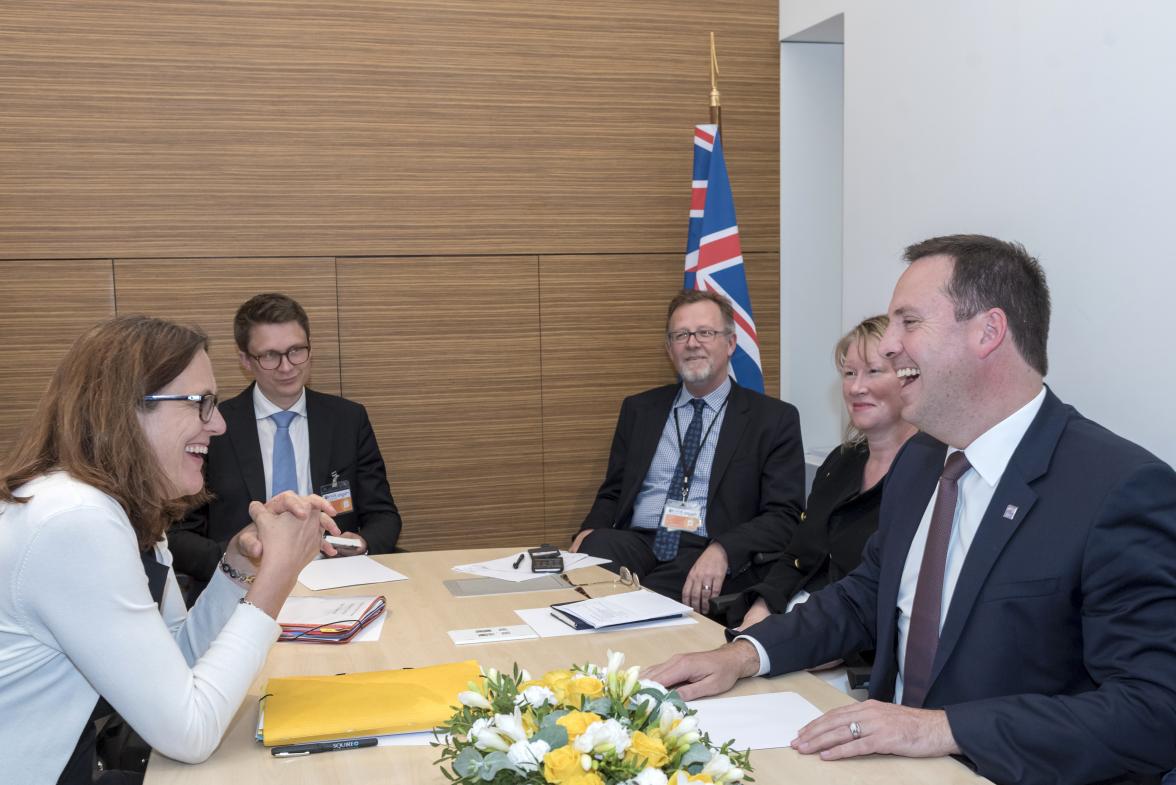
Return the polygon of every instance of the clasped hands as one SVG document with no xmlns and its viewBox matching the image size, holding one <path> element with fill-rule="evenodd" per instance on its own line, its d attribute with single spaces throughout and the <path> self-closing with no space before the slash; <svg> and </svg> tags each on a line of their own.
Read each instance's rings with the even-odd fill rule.
<svg viewBox="0 0 1176 785">
<path fill-rule="evenodd" d="M 818 754 L 826 761 L 872 754 L 890 754 L 908 757 L 935 757 L 960 753 L 944 711 L 914 708 L 873 700 L 832 709 L 802 728 L 790 745 L 802 754 Z M 741 678 L 756 675 L 760 667 L 759 654 L 748 640 L 737 640 L 712 651 L 676 655 L 667 661 L 644 670 L 641 676 L 675 689 L 687 701 L 726 692 Z"/>
<path fill-rule="evenodd" d="M 236 561 L 236 557 L 244 557 L 255 565 L 260 563 L 268 542 L 270 549 L 292 546 L 303 551 L 308 562 L 320 550 L 325 556 L 335 556 L 338 552 L 331 544 L 322 539 L 324 534 L 340 535 L 340 530 L 333 520 L 336 512 L 331 503 L 316 494 L 302 496 L 286 491 L 263 503 L 256 501 L 250 502 L 249 511 L 251 521 L 230 542 L 225 558 Z"/>
</svg>

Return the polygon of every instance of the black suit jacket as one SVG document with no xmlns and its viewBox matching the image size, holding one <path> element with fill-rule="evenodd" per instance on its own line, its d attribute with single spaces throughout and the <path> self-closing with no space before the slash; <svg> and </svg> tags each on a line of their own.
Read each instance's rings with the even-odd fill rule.
<svg viewBox="0 0 1176 785">
<path fill-rule="evenodd" d="M 196 510 L 169 531 L 168 540 L 176 572 L 188 574 L 201 581 L 209 580 L 228 541 L 249 521 L 248 506 L 251 501 L 268 499 L 253 403 L 253 384 L 219 406 L 227 425 L 226 433 L 212 439 L 205 467 L 206 489 L 216 497 L 207 505 Z M 403 524 L 387 483 L 385 466 L 364 406 L 337 396 L 306 389 L 311 482 L 314 493 L 331 481 L 332 471 L 350 484 L 354 511 L 335 517 L 340 530 L 358 532 L 366 541 L 371 554 L 392 552 Z"/>
<path fill-rule="evenodd" d="M 1002 783 L 1087 783 L 1135 773 L 1153 774 L 1176 767 L 1176 473 L 1159 459 L 1092 422 L 1048 392 L 1042 407 L 1008 464 L 967 555 L 946 616 L 925 706 L 944 708 L 957 743 L 982 775 Z M 899 452 L 884 489 L 879 529 L 867 546 L 861 567 L 790 613 L 771 617 L 747 631 L 768 650 L 773 675 L 809 667 L 857 649 L 876 648 L 870 697 L 892 701 L 897 677 L 896 607 L 899 585 L 910 544 L 942 470 L 947 447 L 925 435 L 917 435 Z"/>
<path fill-rule="evenodd" d="M 868 445 L 862 444 L 835 448 L 817 470 L 805 514 L 787 547 L 773 564 L 766 577 L 745 592 L 729 611 L 730 618 L 738 622 L 758 597 L 763 597 L 772 612 L 783 613 L 791 599 L 802 589 L 812 593 L 845 576 L 860 564 L 866 543 L 877 529 L 882 490 L 881 481 L 862 493 L 861 488 L 865 466 L 869 457 Z"/>
<path fill-rule="evenodd" d="M 706 526 L 710 539 L 724 545 L 732 575 L 748 567 L 752 553 L 778 551 L 786 546 L 803 510 L 804 463 L 799 420 L 794 406 L 733 384 L 715 451 L 708 488 Z M 650 466 L 679 387 L 671 384 L 626 398 L 622 405 L 611 448 L 606 475 L 581 529 L 628 526 L 635 500 Z"/>
</svg>

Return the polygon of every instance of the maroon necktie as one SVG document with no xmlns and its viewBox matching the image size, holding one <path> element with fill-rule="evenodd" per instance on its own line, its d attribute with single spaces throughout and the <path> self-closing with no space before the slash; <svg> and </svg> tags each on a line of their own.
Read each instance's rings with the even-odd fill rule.
<svg viewBox="0 0 1176 785">
<path fill-rule="evenodd" d="M 949 456 L 940 478 L 917 583 L 908 631 L 903 676 L 903 705 L 921 708 L 930 684 L 932 667 L 939 641 L 939 626 L 947 553 L 958 496 L 957 480 L 971 467 L 962 450 Z"/>
</svg>

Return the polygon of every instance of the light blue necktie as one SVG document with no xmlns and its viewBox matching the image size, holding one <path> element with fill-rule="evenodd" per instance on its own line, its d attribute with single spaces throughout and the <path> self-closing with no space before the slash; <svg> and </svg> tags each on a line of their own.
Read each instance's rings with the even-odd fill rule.
<svg viewBox="0 0 1176 785">
<path fill-rule="evenodd" d="M 290 424 L 299 413 L 291 411 L 281 411 L 271 415 L 271 419 L 275 422 L 277 429 L 274 437 L 272 475 L 271 497 L 287 490 L 298 493 L 297 467 L 294 449 L 289 431 Z"/>
</svg>

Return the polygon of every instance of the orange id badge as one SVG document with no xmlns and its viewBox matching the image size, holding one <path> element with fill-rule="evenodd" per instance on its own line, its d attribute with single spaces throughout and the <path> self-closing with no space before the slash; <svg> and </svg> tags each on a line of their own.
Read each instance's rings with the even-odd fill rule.
<svg viewBox="0 0 1176 785">
<path fill-rule="evenodd" d="M 700 502 L 680 501 L 666 501 L 661 519 L 661 526 L 667 529 L 682 531 L 693 533 L 697 532 L 702 526 L 702 514 Z"/>
<path fill-rule="evenodd" d="M 349 483 L 345 480 L 334 479 L 332 483 L 323 486 L 320 490 L 320 495 L 331 504 L 339 514 L 349 513 L 353 511 L 353 503 Z"/>
</svg>

